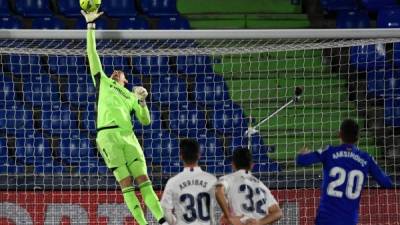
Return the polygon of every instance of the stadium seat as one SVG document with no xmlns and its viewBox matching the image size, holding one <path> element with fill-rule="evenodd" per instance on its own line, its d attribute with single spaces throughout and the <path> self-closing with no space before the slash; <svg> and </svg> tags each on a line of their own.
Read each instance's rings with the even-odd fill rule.
<svg viewBox="0 0 400 225">
<path fill-rule="evenodd" d="M 370 20 L 368 14 L 368 12 L 364 11 L 350 11 L 347 10 L 343 11 L 338 11 L 336 15 L 336 27 L 339 28 L 366 28 L 370 27 Z"/>
<path fill-rule="evenodd" d="M 127 18 L 123 18 L 119 19 L 117 25 L 117 29 L 126 30 L 136 30 L 149 29 L 150 27 L 148 22 L 144 19 L 140 17 L 131 17 Z"/>
<path fill-rule="evenodd" d="M 1 117 L 4 117 L 6 121 L 5 122 L 4 126 L 0 126 L 10 131 L 14 131 L 10 133 L 19 133 L 19 131 L 24 130 L 33 130 L 34 126 L 34 121 L 33 114 L 32 110 L 23 107 L 22 105 L 17 104 L 13 106 L 8 106 L 7 109 L 0 109 L 0 113 Z"/>
<path fill-rule="evenodd" d="M 212 123 L 214 128 L 219 132 L 226 135 L 233 134 L 244 134 L 245 129 L 248 127 L 247 123 L 247 119 L 245 119 L 243 112 L 240 106 L 236 104 L 231 101 L 224 101 L 223 103 L 213 106 L 213 116 Z"/>
<path fill-rule="evenodd" d="M 145 155 L 147 160 L 151 160 L 151 162 L 173 161 L 179 162 L 179 146 L 178 139 L 172 134 L 167 131 L 162 130 L 160 131 L 154 131 L 150 133 L 146 133 L 144 137 L 144 141 L 143 146 Z"/>
<path fill-rule="evenodd" d="M 25 17 L 47 17 L 52 15 L 52 12 L 50 11 L 49 4 L 49 0 L 34 0 L 36 1 L 30 0 L 15 0 L 15 8 L 17 13 Z"/>
<path fill-rule="evenodd" d="M 212 63 L 210 57 L 208 56 L 201 55 L 197 55 L 195 56 L 178 56 L 176 60 L 177 68 L 178 73 L 189 75 L 206 74 L 214 73 L 213 72 Z"/>
<path fill-rule="evenodd" d="M 261 162 L 267 161 L 268 159 L 268 155 L 267 157 L 268 152 L 273 152 L 274 150 L 274 146 L 268 146 L 264 144 L 263 140 L 258 133 L 251 136 L 251 148 L 254 162 L 256 163 Z M 248 147 L 248 137 L 244 135 L 237 134 L 233 134 L 231 142 L 230 149 L 233 152 L 236 148 L 243 147 Z"/>
<path fill-rule="evenodd" d="M 142 56 L 138 57 L 134 57 L 132 58 L 134 67 L 139 73 L 140 74 L 145 76 L 148 75 L 166 75 L 170 73 L 169 60 L 170 59 L 166 56 Z"/>
<path fill-rule="evenodd" d="M 218 75 L 212 74 L 200 74 L 196 75 L 195 84 L 195 89 L 193 93 L 195 101 L 203 104 L 208 106 L 220 103 L 222 101 L 230 100 L 228 88 L 224 81 L 223 77 Z"/>
<path fill-rule="evenodd" d="M 1 17 L 0 20 L 0 29 L 21 29 L 23 27 L 21 22 L 18 18 L 14 17 Z"/>
<path fill-rule="evenodd" d="M 177 8 L 176 5 L 176 0 L 141 0 L 141 5 L 143 12 L 152 17 L 167 16 L 177 16 L 178 14 Z"/>
<path fill-rule="evenodd" d="M 386 60 L 386 50 L 384 44 L 377 44 L 373 45 L 368 45 L 354 46 L 350 48 L 350 62 L 351 66 L 357 70 L 357 71 L 362 72 L 374 70 L 378 70 L 384 68 L 385 68 Z"/>
<path fill-rule="evenodd" d="M 208 173 L 220 175 L 230 173 L 232 172 L 232 166 L 230 161 L 225 160 L 222 160 L 218 161 L 209 161 L 199 162 L 201 163 L 201 167 Z"/>
<path fill-rule="evenodd" d="M 281 171 L 281 170 L 278 163 L 277 162 L 269 161 L 267 162 L 262 162 L 256 163 L 253 165 L 252 172 L 255 173 L 261 173 L 272 172 Z"/>
<path fill-rule="evenodd" d="M 0 72 L 0 106 L 7 106 L 14 105 L 16 94 L 14 89 L 14 85 L 15 85 L 12 79 L 12 77 L 6 75 Z"/>
<path fill-rule="evenodd" d="M 78 122 L 76 113 L 70 110 L 69 106 L 60 104 L 52 104 L 51 106 L 42 109 L 42 128 L 48 132 L 55 134 L 60 134 L 66 131 L 74 131 L 78 130 L 77 125 Z"/>
<path fill-rule="evenodd" d="M 9 69 L 14 75 L 27 74 L 36 74 L 43 73 L 45 72 L 41 65 L 41 60 L 40 55 L 21 55 L 14 54 L 10 55 L 5 56 L 5 67 Z"/>
<path fill-rule="evenodd" d="M 152 83 L 151 87 L 152 99 L 165 104 L 169 104 L 179 102 L 187 102 L 187 96 L 186 85 L 185 81 L 179 78 L 175 75 L 164 75 L 162 76 L 152 76 L 151 79 Z"/>
<path fill-rule="evenodd" d="M 68 100 L 72 103 L 78 105 L 85 105 L 91 102 L 95 102 L 96 98 L 96 89 L 93 83 L 92 77 L 88 74 L 70 74 L 68 77 L 68 93 L 67 91 Z"/>
<path fill-rule="evenodd" d="M 95 115 L 96 117 L 95 107 L 95 103 L 93 102 L 88 104 L 87 104 L 84 109 L 81 113 L 81 122 L 84 129 L 89 132 L 93 134 L 96 134 L 96 122 Z"/>
<path fill-rule="evenodd" d="M 396 68 L 400 68 L 400 43 L 394 43 L 393 46 L 393 61 L 394 65 Z"/>
<path fill-rule="evenodd" d="M 400 8 L 396 7 L 393 8 L 383 9 L 378 12 L 377 21 L 377 27 L 380 28 L 399 28 L 400 26 Z"/>
<path fill-rule="evenodd" d="M 169 124 L 171 131 L 180 136 L 187 137 L 197 137 L 202 134 L 206 133 L 206 118 L 205 113 L 194 104 L 189 102 L 180 102 L 176 104 L 169 104 Z"/>
<path fill-rule="evenodd" d="M 135 1 L 131 0 L 120 0 L 118 1 L 103 1 L 101 6 L 103 11 L 109 16 L 112 17 L 133 17 L 137 14 L 135 6 Z"/>
<path fill-rule="evenodd" d="M 129 90 L 133 90 L 133 87 L 138 86 L 143 86 L 143 84 L 139 76 L 140 75 L 134 74 L 126 74 L 126 78 L 128 81 L 128 85 L 127 83 L 126 88 Z"/>
<path fill-rule="evenodd" d="M 395 0 L 361 0 L 361 2 L 364 8 L 365 8 L 369 11 L 374 12 L 381 10 L 381 9 L 390 8 L 397 6 L 398 6 L 398 2 Z"/>
<path fill-rule="evenodd" d="M 0 17 L 6 17 L 10 15 L 9 3 L 8 0 L 0 0 Z"/>
<path fill-rule="evenodd" d="M 382 69 L 382 70 L 368 72 L 367 77 L 367 90 L 370 97 L 375 98 L 389 96 L 400 96 L 400 73 L 396 70 L 386 70 Z"/>
<path fill-rule="evenodd" d="M 25 100 L 32 103 L 36 106 L 40 106 L 49 105 L 55 102 L 57 103 L 61 101 L 58 86 L 53 82 L 48 74 L 34 74 L 30 75 L 26 73 L 23 77 L 23 91 Z"/>
<path fill-rule="evenodd" d="M 20 166 L 16 165 L 15 160 L 10 159 L 8 151 L 7 142 L 7 138 L 5 137 L 0 137 L 0 175 L 8 175 L 17 173 L 18 174 L 23 174 L 24 172 L 24 166 Z"/>
<path fill-rule="evenodd" d="M 190 29 L 190 25 L 188 20 L 179 16 L 174 16 L 176 17 L 160 17 L 160 19 L 157 25 L 157 29 L 170 30 L 183 30 Z"/>
<path fill-rule="evenodd" d="M 183 169 L 183 165 L 178 161 L 180 160 L 175 160 L 177 161 L 163 161 L 161 165 L 162 167 L 162 173 L 165 174 L 176 174 L 182 171 Z"/>
<path fill-rule="evenodd" d="M 46 17 L 42 18 L 35 18 L 32 22 L 32 29 L 65 29 L 65 25 L 63 21 L 55 17 Z"/>
<path fill-rule="evenodd" d="M 198 142 L 200 146 L 201 154 L 200 160 L 203 161 L 211 161 L 215 162 L 216 161 L 220 161 L 224 159 L 224 147 L 219 138 L 215 135 L 211 133 L 206 133 L 204 134 L 200 134 L 197 138 Z"/>
<path fill-rule="evenodd" d="M 151 124 L 147 126 L 143 126 L 136 117 L 136 116 L 132 118 L 133 120 L 134 125 L 134 129 L 135 133 L 146 133 L 157 132 L 161 132 L 162 128 L 161 110 L 156 107 L 151 105 L 148 107 L 151 114 Z"/>
<path fill-rule="evenodd" d="M 67 17 L 77 17 L 82 16 L 80 12 L 81 10 L 80 6 L 78 1 L 72 0 L 58 0 L 57 3 L 58 8 L 61 14 L 62 14 Z"/>
<path fill-rule="evenodd" d="M 388 97 L 386 98 L 385 99 L 385 103 L 384 107 L 385 113 L 385 124 L 389 126 L 400 127 L 400 97 Z"/>
<path fill-rule="evenodd" d="M 79 56 L 70 56 L 54 55 L 50 55 L 48 58 L 48 63 L 50 72 L 54 74 L 60 75 L 79 74 L 87 74 L 86 67 L 86 62 L 85 57 Z"/>
<path fill-rule="evenodd" d="M 52 153 L 49 142 L 42 134 L 33 132 L 26 132 L 23 136 L 18 137 L 16 141 L 16 147 L 15 152 L 17 160 L 21 163 L 28 165 L 34 165 L 34 173 L 60 173 L 64 172 L 64 167 L 54 162 L 52 158 Z"/>
<path fill-rule="evenodd" d="M 328 11 L 349 10 L 356 10 L 358 7 L 357 0 L 320 0 L 322 8 Z"/>
<path fill-rule="evenodd" d="M 104 18 L 106 17 L 102 17 L 96 20 L 96 29 L 99 30 L 104 30 L 109 29 L 108 25 L 108 21 Z M 80 17 L 76 22 L 74 28 L 74 29 L 78 29 L 85 30 L 87 29 L 87 23 L 83 17 Z"/>
<path fill-rule="evenodd" d="M 129 67 L 129 63 L 128 58 L 127 58 L 123 56 L 119 56 L 115 55 L 116 56 L 105 56 L 101 57 L 102 67 L 103 65 L 103 72 L 104 70 L 105 74 L 110 75 L 112 74 L 114 70 L 120 70 L 124 72 L 126 74 L 130 72 L 131 70 Z"/>
</svg>

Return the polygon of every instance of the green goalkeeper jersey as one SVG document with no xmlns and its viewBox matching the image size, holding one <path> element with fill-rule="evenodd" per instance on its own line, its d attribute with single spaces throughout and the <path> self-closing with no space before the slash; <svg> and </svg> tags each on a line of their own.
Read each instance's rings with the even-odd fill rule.
<svg viewBox="0 0 400 225">
<path fill-rule="evenodd" d="M 133 129 L 131 116 L 135 114 L 138 119 L 142 124 L 146 125 L 150 123 L 150 115 L 147 106 L 141 106 L 137 97 L 131 92 L 117 82 L 106 76 L 102 68 L 101 62 L 96 50 L 95 30 L 89 29 L 87 32 L 87 52 L 89 60 L 91 76 L 97 91 L 96 96 L 97 104 L 96 108 L 97 112 L 96 125 L 97 123 L 97 130 L 104 128 L 117 126 L 123 130 L 132 131 Z"/>
</svg>

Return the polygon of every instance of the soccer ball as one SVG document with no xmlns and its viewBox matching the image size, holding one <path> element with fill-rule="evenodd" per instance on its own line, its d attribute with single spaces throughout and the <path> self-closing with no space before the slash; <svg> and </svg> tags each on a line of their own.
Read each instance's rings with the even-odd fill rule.
<svg viewBox="0 0 400 225">
<path fill-rule="evenodd" d="M 80 7 L 86 12 L 91 12 L 95 11 L 99 8 L 101 4 L 101 0 L 80 0 Z"/>
</svg>

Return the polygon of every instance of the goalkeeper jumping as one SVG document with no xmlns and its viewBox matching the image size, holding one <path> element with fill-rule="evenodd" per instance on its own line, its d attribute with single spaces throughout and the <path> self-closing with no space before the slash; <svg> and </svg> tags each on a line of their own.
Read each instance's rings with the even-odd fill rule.
<svg viewBox="0 0 400 225">
<path fill-rule="evenodd" d="M 82 11 L 87 23 L 87 51 L 90 67 L 90 72 L 97 91 L 97 136 L 96 141 L 100 152 L 105 161 L 108 168 L 112 170 L 115 177 L 120 184 L 125 202 L 133 216 L 140 225 L 145 225 L 149 223 L 146 220 L 142 209 L 134 191 L 132 176 L 138 185 L 146 205 L 160 224 L 167 225 L 159 200 L 153 189 L 151 182 L 148 177 L 146 163 L 142 149 L 134 133 L 131 118 L 133 112 L 143 125 L 148 125 L 151 121 L 149 112 L 145 100 L 148 94 L 146 89 L 142 87 L 135 87 L 133 93 L 129 91 L 124 87 L 127 82 L 125 75 L 122 71 L 114 71 L 109 79 L 102 70 L 101 62 L 96 50 L 95 31 L 95 20 L 103 14 L 96 11 L 87 13 Z"/>
</svg>

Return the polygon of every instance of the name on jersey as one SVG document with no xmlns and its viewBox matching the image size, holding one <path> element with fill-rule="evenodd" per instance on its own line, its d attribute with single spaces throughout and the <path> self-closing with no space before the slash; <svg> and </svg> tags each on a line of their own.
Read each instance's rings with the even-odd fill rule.
<svg viewBox="0 0 400 225">
<path fill-rule="evenodd" d="M 367 161 L 366 161 L 363 159 L 358 155 L 353 152 L 349 151 L 339 151 L 333 154 L 333 159 L 346 158 L 350 158 L 361 164 L 362 167 L 365 167 L 367 165 Z"/>
<path fill-rule="evenodd" d="M 126 95 L 126 93 L 124 93 L 124 91 L 119 88 L 118 87 L 114 85 L 110 85 L 110 89 L 111 88 L 116 91 L 116 92 L 124 97 L 124 98 L 129 99 L 130 99 L 130 96 Z"/>
<path fill-rule="evenodd" d="M 182 190 L 187 187 L 195 185 L 193 186 L 199 186 L 203 188 L 206 188 L 208 184 L 208 182 L 202 180 L 194 179 L 193 180 L 189 180 L 183 181 L 180 185 L 179 183 L 180 190 Z"/>
</svg>

